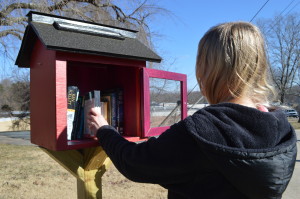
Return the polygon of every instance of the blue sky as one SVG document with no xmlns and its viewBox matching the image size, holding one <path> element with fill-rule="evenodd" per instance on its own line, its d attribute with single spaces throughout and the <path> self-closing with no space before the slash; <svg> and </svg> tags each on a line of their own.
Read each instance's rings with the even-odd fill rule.
<svg viewBox="0 0 300 199">
<path fill-rule="evenodd" d="M 172 63 L 168 70 L 175 72 L 187 74 L 188 78 L 188 88 L 194 87 L 196 83 L 194 72 L 195 60 L 198 42 L 205 32 L 211 27 L 222 22 L 237 21 L 250 21 L 267 0 L 184 0 L 155 0 L 163 7 L 169 10 L 174 16 L 161 16 L 154 18 L 150 24 L 151 30 L 162 36 L 156 37 L 154 41 L 158 53 L 166 62 L 167 67 Z M 282 15 L 283 16 L 291 10 L 300 13 L 300 0 L 269 0 L 253 21 L 254 23 L 258 19 L 264 19 L 273 18 L 276 14 L 280 14 L 290 3 L 290 5 Z M 1 71 L 0 80 L 17 67 L 13 65 L 11 67 L 7 66 L 5 70 L 0 68 Z M 1 65 L 3 65 L 3 61 L 0 57 Z"/>
<path fill-rule="evenodd" d="M 197 47 L 199 40 L 210 27 L 223 22 L 236 21 L 250 21 L 252 18 L 264 4 L 267 0 L 184 0 L 161 0 L 159 4 L 171 11 L 176 17 L 163 17 L 154 19 L 153 24 L 151 24 L 152 30 L 163 36 L 155 40 L 156 44 L 158 47 L 158 52 L 163 58 L 169 62 L 176 61 L 170 68 L 169 70 L 175 72 L 183 73 L 188 75 L 188 88 L 192 88 L 196 83 L 194 70 Z M 276 14 L 280 14 L 291 2 L 291 5 L 282 13 L 282 17 L 292 9 L 291 13 L 296 12 L 300 13 L 300 0 L 269 0 L 268 2 L 255 18 L 253 21 L 254 25 L 257 19 L 264 19 L 273 18 Z"/>
</svg>

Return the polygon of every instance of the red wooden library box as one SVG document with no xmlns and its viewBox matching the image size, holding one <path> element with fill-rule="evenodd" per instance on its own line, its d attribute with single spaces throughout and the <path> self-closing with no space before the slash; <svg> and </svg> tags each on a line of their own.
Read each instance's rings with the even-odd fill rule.
<svg viewBox="0 0 300 199">
<path fill-rule="evenodd" d="M 67 140 L 67 87 L 71 85 L 79 88 L 81 94 L 94 90 L 104 90 L 116 88 L 122 88 L 124 95 L 124 125 L 123 136 L 127 139 L 133 141 L 139 141 L 151 136 L 157 136 L 169 128 L 170 122 L 163 122 L 156 126 L 154 120 L 161 122 L 162 118 L 170 120 L 169 115 L 175 113 L 183 120 L 187 115 L 186 75 L 164 71 L 146 68 L 146 61 L 160 62 L 161 58 L 136 39 L 137 31 L 93 23 L 31 11 L 28 15 L 29 21 L 16 62 L 19 67 L 30 67 L 30 96 L 31 142 L 51 150 L 70 150 L 98 146 L 96 138 L 87 138 L 79 140 Z M 179 91 L 177 95 L 179 99 L 174 109 L 174 103 L 163 103 L 155 101 L 150 91 L 169 80 L 175 80 Z M 161 93 L 154 91 L 155 95 L 162 97 Z M 173 109 L 168 116 L 165 116 L 167 111 Z"/>
</svg>

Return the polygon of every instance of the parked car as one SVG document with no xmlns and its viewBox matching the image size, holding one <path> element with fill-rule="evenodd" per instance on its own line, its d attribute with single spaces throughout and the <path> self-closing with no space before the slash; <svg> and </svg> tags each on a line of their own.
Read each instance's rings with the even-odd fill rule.
<svg viewBox="0 0 300 199">
<path fill-rule="evenodd" d="M 298 118 L 299 116 L 297 111 L 293 109 L 285 109 L 285 113 L 287 117 L 289 117 Z"/>
</svg>

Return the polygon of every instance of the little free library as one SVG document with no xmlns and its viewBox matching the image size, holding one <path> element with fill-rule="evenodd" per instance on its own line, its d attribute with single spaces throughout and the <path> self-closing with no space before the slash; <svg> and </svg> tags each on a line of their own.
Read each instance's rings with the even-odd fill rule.
<svg viewBox="0 0 300 199">
<path fill-rule="evenodd" d="M 146 67 L 146 62 L 161 62 L 161 57 L 136 39 L 138 31 L 94 23 L 32 11 L 28 13 L 28 22 L 19 53 L 16 60 L 16 66 L 30 68 L 30 104 L 31 142 L 37 145 L 46 153 L 77 178 L 77 196 L 82 199 L 93 198 L 102 198 L 102 176 L 111 163 L 103 149 L 99 147 L 95 132 L 91 132 L 86 126 L 85 117 L 90 107 L 98 107 L 108 122 L 118 130 L 125 139 L 136 142 L 143 141 L 152 136 L 158 136 L 163 132 L 168 129 L 171 124 L 185 118 L 187 114 L 187 92 L 186 75 L 153 69 Z M 167 87 L 177 89 L 176 96 L 169 93 L 168 97 L 172 99 L 173 103 L 163 103 L 153 96 L 160 97 L 165 95 Z M 168 81 L 176 82 L 174 86 L 169 86 Z M 155 89 L 159 91 L 152 95 Z"/>
<path fill-rule="evenodd" d="M 137 39 L 138 31 L 94 23 L 58 16 L 30 11 L 28 15 L 28 24 L 16 62 L 19 67 L 30 68 L 30 97 L 31 142 L 46 149 L 54 151 L 60 151 L 89 148 L 99 146 L 94 134 L 86 132 L 85 127 L 84 114 L 87 104 L 100 107 L 107 120 L 122 133 L 122 136 L 131 141 L 142 141 L 152 136 L 158 136 L 170 127 L 170 123 L 165 123 L 154 126 L 155 120 L 162 121 L 162 117 L 167 117 L 165 113 L 168 108 L 159 105 L 151 99 L 151 81 L 158 79 L 165 81 L 171 80 L 178 83 L 178 99 L 176 105 L 172 108 L 179 116 L 179 120 L 187 117 L 187 88 L 186 75 L 165 71 L 147 68 L 145 62 L 161 62 L 161 58 Z M 154 107 L 161 112 L 152 114 Z M 170 110 L 170 114 L 175 112 Z"/>
</svg>

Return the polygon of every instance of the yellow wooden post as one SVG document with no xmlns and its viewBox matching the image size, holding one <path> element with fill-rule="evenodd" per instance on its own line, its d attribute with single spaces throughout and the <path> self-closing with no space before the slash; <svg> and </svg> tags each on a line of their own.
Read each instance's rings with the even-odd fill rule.
<svg viewBox="0 0 300 199">
<path fill-rule="evenodd" d="M 92 148 L 82 149 L 78 150 L 56 151 L 52 151 L 44 148 L 40 148 L 45 152 L 62 166 L 66 169 L 74 176 L 77 178 L 77 191 L 78 199 L 102 199 L 102 177 L 105 172 L 111 164 L 110 160 L 104 151 L 101 147 L 94 147 Z"/>
</svg>

